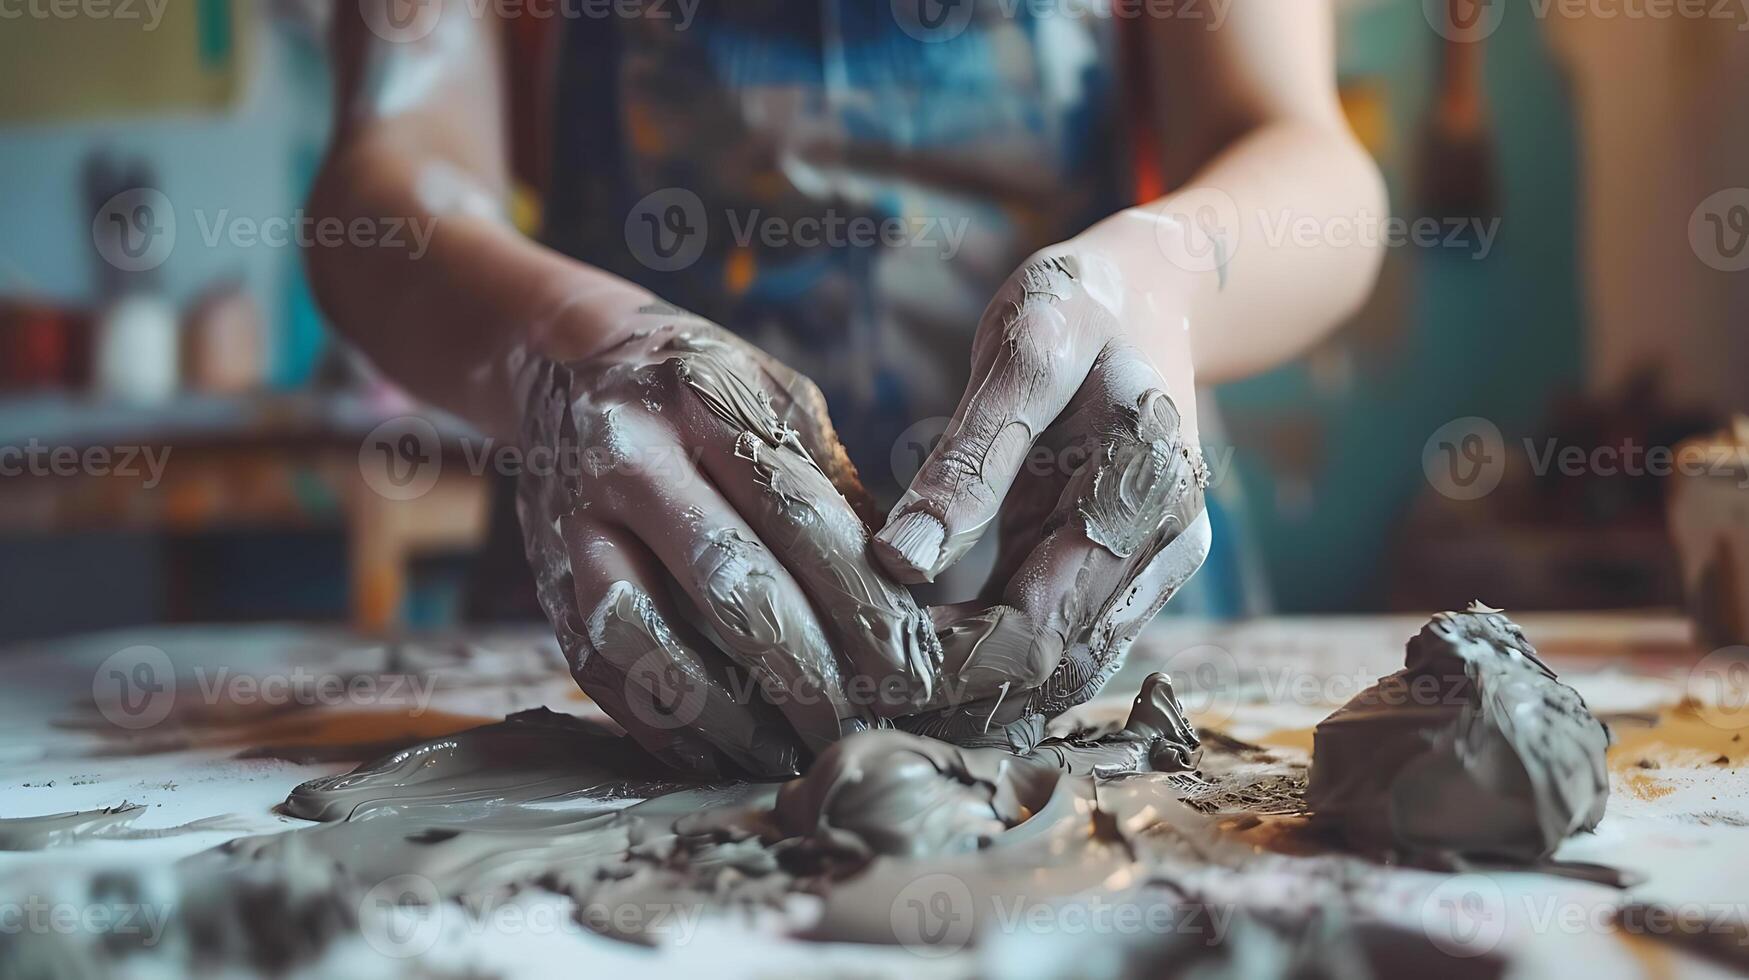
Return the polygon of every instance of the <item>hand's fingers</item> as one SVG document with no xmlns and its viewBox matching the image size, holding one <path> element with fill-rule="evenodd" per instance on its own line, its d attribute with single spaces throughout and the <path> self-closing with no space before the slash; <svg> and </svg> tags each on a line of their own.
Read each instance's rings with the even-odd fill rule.
<svg viewBox="0 0 1749 980">
<path fill-rule="evenodd" d="M 874 548 L 888 570 L 905 583 L 931 581 L 975 544 L 992 519 L 1033 442 L 1067 405 L 1089 370 L 1110 329 L 1105 325 L 1082 322 L 1086 316 L 1110 315 L 1080 295 L 1074 258 L 1054 257 L 1035 261 L 1022 270 L 995 300 L 985 317 L 1000 317 L 1000 323 L 986 323 L 982 331 L 1000 330 L 1001 343 L 988 357 L 988 370 L 975 375 L 952 423 L 875 539 Z"/>
<path fill-rule="evenodd" d="M 1061 659 L 1034 700 L 1050 714 L 1085 699 L 1114 669 L 1132 639 L 1204 560 L 1210 541 L 1203 497 L 1206 480 L 1199 448 L 1186 443 L 1183 420 L 1155 371 L 1142 358 L 1120 350 L 1103 357 L 1077 400 L 1076 415 L 1084 418 L 1091 454 L 1067 485 L 1040 541 L 1013 577 L 1003 598 L 1025 614 L 1043 647 L 1028 662 Z"/>
<path fill-rule="evenodd" d="M 717 775 L 717 751 L 742 769 L 757 776 L 785 776 L 798 772 L 799 752 L 785 722 L 763 702 L 737 696 L 724 665 L 674 613 L 667 574 L 643 544 L 625 530 L 578 517 L 564 517 L 559 528 L 569 553 L 579 622 L 559 624 L 560 635 L 569 634 L 580 650 L 572 665 L 578 684 L 642 745 L 662 756 L 685 760 L 694 771 Z"/>
<path fill-rule="evenodd" d="M 619 667 L 596 655 L 597 645 L 590 640 L 588 621 L 600 602 L 590 597 L 580 597 L 574 572 L 580 569 L 591 580 L 597 559 L 612 558 L 615 568 L 628 582 L 643 578 L 622 565 L 628 555 L 585 546 L 574 551 L 563 530 L 574 519 L 575 502 L 569 489 L 558 481 L 538 479 L 526 472 L 518 484 L 517 506 L 530 565 L 535 572 L 536 594 L 579 684 L 644 747 L 676 769 L 712 776 L 719 775 L 718 755 L 710 742 L 691 729 L 668 729 L 642 723 L 623 696 L 626 690 Z M 548 362 L 535 380 L 537 397 L 527 418 L 527 436 L 531 445 L 556 447 L 574 442 L 564 381 L 557 368 Z"/>
<path fill-rule="evenodd" d="M 773 408 L 780 420 L 794 427 L 797 437 L 822 472 L 860 520 L 871 527 L 882 520 L 873 497 L 867 490 L 832 424 L 824 394 L 809 378 L 765 356 L 762 363 L 768 386 L 774 393 Z"/>
<path fill-rule="evenodd" d="M 1000 602 L 1008 584 L 1042 538 L 1049 518 L 1056 508 L 1068 481 L 1084 462 L 1088 449 L 1086 439 L 1074 438 L 1060 424 L 1050 429 L 1036 445 L 1002 502 L 997 519 L 998 548 L 994 564 L 979 595 L 979 609 Z"/>
<path fill-rule="evenodd" d="M 725 346 L 706 343 L 675 355 L 671 383 L 693 395 L 675 402 L 688 408 L 669 420 L 685 434 L 680 440 L 701 450 L 699 462 L 719 490 L 795 578 L 837 643 L 838 653 L 852 671 L 854 699 L 883 717 L 905 714 L 927 699 L 940 663 L 940 647 L 928 616 L 904 589 L 876 570 L 867 554 L 868 530 L 797 440 L 795 432 L 777 419 L 763 393 L 745 380 L 751 366 Z"/>
<path fill-rule="evenodd" d="M 687 460 L 663 421 L 628 409 L 615 422 L 627 445 L 643 447 L 642 460 L 612 493 L 611 513 L 651 549 L 690 597 L 702 618 L 700 624 L 730 657 L 759 681 L 765 697 L 779 707 L 810 752 L 819 752 L 838 738 L 846 726 L 866 724 L 868 718 L 845 697 L 842 673 L 829 640 L 804 592 L 786 569 L 704 475 Z M 658 460 L 648 447 L 671 446 L 666 460 Z"/>
</svg>

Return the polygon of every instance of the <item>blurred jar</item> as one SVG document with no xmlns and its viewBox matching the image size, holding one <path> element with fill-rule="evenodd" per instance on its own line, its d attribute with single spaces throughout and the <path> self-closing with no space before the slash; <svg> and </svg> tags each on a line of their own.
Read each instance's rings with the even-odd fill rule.
<svg viewBox="0 0 1749 980">
<path fill-rule="evenodd" d="M 229 282 L 210 291 L 195 304 L 188 317 L 183 337 L 183 373 L 185 387 L 191 390 L 223 394 L 237 394 L 259 388 L 266 375 L 264 322 L 259 306 L 240 282 Z"/>
<path fill-rule="evenodd" d="M 1668 503 L 1669 523 L 1680 563 L 1687 605 L 1698 643 L 1715 648 L 1749 643 L 1749 418 L 1738 416 L 1730 429 L 1715 435 L 1687 440 L 1678 446 Z"/>
<path fill-rule="evenodd" d="M 80 340 L 86 328 L 82 318 L 72 312 L 28 301 L 0 302 L 0 388 L 10 391 L 68 387 L 75 383 Z"/>
<path fill-rule="evenodd" d="M 154 294 L 136 293 L 124 296 L 107 307 L 100 315 L 94 339 L 93 389 L 100 395 L 137 403 L 159 403 L 173 398 L 178 390 L 180 358 L 178 321 L 175 309 L 163 298 Z"/>
</svg>

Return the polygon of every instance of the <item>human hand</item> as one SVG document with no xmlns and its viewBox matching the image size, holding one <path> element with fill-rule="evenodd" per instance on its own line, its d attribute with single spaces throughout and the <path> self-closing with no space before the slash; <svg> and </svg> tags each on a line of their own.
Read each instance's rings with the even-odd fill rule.
<svg viewBox="0 0 1749 980">
<path fill-rule="evenodd" d="M 824 399 L 811 381 L 713 324 L 662 304 L 645 304 L 630 317 L 617 342 L 581 360 L 534 355 L 518 370 L 526 395 L 522 437 L 529 460 L 519 486 L 519 511 L 539 594 L 581 687 L 639 742 L 678 769 L 717 774 L 724 760 L 757 775 L 786 775 L 846 732 L 913 710 L 932 699 L 942 651 L 927 612 L 870 561 L 867 526 L 847 499 L 863 493 L 826 415 Z M 561 328 L 546 330 L 548 351 L 565 349 Z M 536 454 L 550 454 L 558 465 L 536 473 Z"/>
<path fill-rule="evenodd" d="M 999 516 L 1000 554 L 990 582 L 1001 603 L 967 617 L 976 606 L 945 609 L 943 684 L 959 707 L 940 697 L 908 728 L 964 742 L 984 734 L 1017 745 L 1030 735 L 1001 732 L 1001 725 L 1060 712 L 1091 697 L 1117 667 L 1131 640 L 1200 565 L 1211 542 L 1202 496 L 1208 478 L 1198 443 L 1187 311 L 1162 277 L 1142 285 L 1101 252 L 1070 242 L 1033 255 L 1001 288 L 985 312 L 974 340 L 972 378 L 952 422 L 875 539 L 873 551 L 902 583 L 930 581 L 960 558 Z"/>
</svg>

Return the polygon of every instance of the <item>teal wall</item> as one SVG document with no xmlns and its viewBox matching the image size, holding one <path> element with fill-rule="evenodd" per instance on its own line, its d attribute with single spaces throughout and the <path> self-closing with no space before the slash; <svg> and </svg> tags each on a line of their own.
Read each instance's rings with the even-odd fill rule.
<svg viewBox="0 0 1749 980">
<path fill-rule="evenodd" d="M 1256 426 L 1237 423 L 1235 466 L 1245 490 L 1251 536 L 1263 554 L 1277 607 L 1285 611 L 1372 608 L 1382 603 L 1381 561 L 1394 527 L 1415 496 L 1427 489 L 1421 471 L 1421 449 L 1436 427 L 1458 416 L 1485 415 L 1509 435 L 1538 421 L 1556 395 L 1577 385 L 1581 369 L 1581 313 L 1576 263 L 1577 187 L 1574 123 L 1565 83 L 1527 6 L 1512 3 L 1500 29 L 1490 38 L 1485 74 L 1496 147 L 1495 186 L 1502 222 L 1492 252 L 1479 262 L 1464 251 L 1399 247 L 1389 254 L 1387 277 L 1399 284 L 1362 316 L 1375 326 L 1346 328 L 1334 342 L 1354 348 L 1356 368 L 1345 386 L 1318 385 L 1306 361 L 1217 390 L 1222 412 L 1235 421 L 1281 419 L 1322 433 L 1309 506 L 1278 508 L 1273 454 L 1245 436 Z M 1343 35 L 1344 78 L 1372 77 L 1387 88 L 1393 143 L 1384 162 L 1395 214 L 1412 216 L 1415 146 L 1431 99 L 1436 39 L 1416 3 L 1388 3 L 1350 17 Z M 1379 344 L 1381 317 L 1394 336 Z"/>
</svg>

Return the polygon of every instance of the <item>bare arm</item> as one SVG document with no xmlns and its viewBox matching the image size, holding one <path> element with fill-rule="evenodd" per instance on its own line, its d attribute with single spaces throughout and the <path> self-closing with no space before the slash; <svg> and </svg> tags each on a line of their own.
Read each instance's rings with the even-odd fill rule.
<svg viewBox="0 0 1749 980">
<path fill-rule="evenodd" d="M 1125 265 L 1131 281 L 1158 281 L 1181 293 L 1187 302 L 1194 365 L 1200 382 L 1220 382 L 1264 370 L 1303 351 L 1355 310 L 1369 293 L 1384 255 L 1376 241 L 1343 243 L 1339 235 L 1318 235 L 1310 245 L 1283 231 L 1297 227 L 1340 228 L 1344 223 L 1383 222 L 1389 206 L 1378 169 L 1352 135 L 1340 110 L 1335 84 L 1333 15 L 1328 0 L 1236 0 L 1218 31 L 1199 19 L 1159 18 L 1148 20 L 1150 69 L 1168 173 L 1188 177 L 1165 198 L 1112 216 L 1078 239 Z M 1162 214 L 1176 214 L 1195 224 L 1200 214 L 1215 214 L 1225 225 L 1226 262 L 1171 261 L 1207 247 L 1206 240 L 1172 244 L 1180 229 L 1160 227 Z M 1195 240 L 1206 237 L 1199 227 L 1185 229 Z"/>
<path fill-rule="evenodd" d="M 348 244 L 308 249 L 307 260 L 317 298 L 340 331 L 389 375 L 422 399 L 464 416 L 497 436 L 517 434 L 503 367 L 505 353 L 520 343 L 560 357 L 584 356 L 607 346 L 616 324 L 650 300 L 646 292 L 614 276 L 569 260 L 525 238 L 503 218 L 509 187 L 500 26 L 492 14 L 474 17 L 466 0 L 445 0 L 431 32 L 418 40 L 387 39 L 370 27 L 396 5 L 392 0 L 335 5 L 336 132 L 309 204 L 314 217 L 377 223 L 403 221 L 430 234 L 424 251 Z"/>
<path fill-rule="evenodd" d="M 873 568 L 866 553 L 867 529 L 828 476 L 848 472 L 817 387 L 782 364 L 712 324 L 661 303 L 641 288 L 528 241 L 502 218 L 508 184 L 499 23 L 471 15 L 472 0 L 445 0 L 441 7 L 367 0 L 336 5 L 337 129 L 310 206 L 319 220 L 409 222 L 429 231 L 426 251 L 352 245 L 312 248 L 307 257 L 319 300 L 344 335 L 409 391 L 529 450 L 517 501 L 540 599 L 583 690 L 648 749 L 684 771 L 784 774 L 849 730 L 907 710 L 930 695 L 941 652 L 927 612 Z M 438 18 L 419 40 L 398 40 L 385 25 L 389 12 Z"/>
<path fill-rule="evenodd" d="M 875 552 L 901 582 L 932 581 L 993 527 L 1001 544 L 992 580 L 1002 604 L 981 614 L 975 631 L 1005 638 L 950 653 L 945 667 L 979 703 L 954 708 L 936 725 L 987 727 L 1034 713 L 1055 714 L 1092 696 L 1142 628 L 1199 567 L 1212 542 L 1194 394 L 1195 382 L 1226 379 L 1274 365 L 1305 349 L 1363 301 L 1377 272 L 1380 248 L 1333 232 L 1341 222 L 1382 221 L 1385 205 L 1380 176 L 1344 125 L 1335 89 L 1329 0 L 1235 0 L 1218 30 L 1203 20 L 1155 17 L 1146 26 L 1168 173 L 1189 176 L 1166 198 L 1120 212 L 1030 258 L 988 305 L 973 343 L 971 380 L 950 425 L 875 539 Z M 1057 465 L 1026 465 L 1040 446 Z"/>
</svg>

